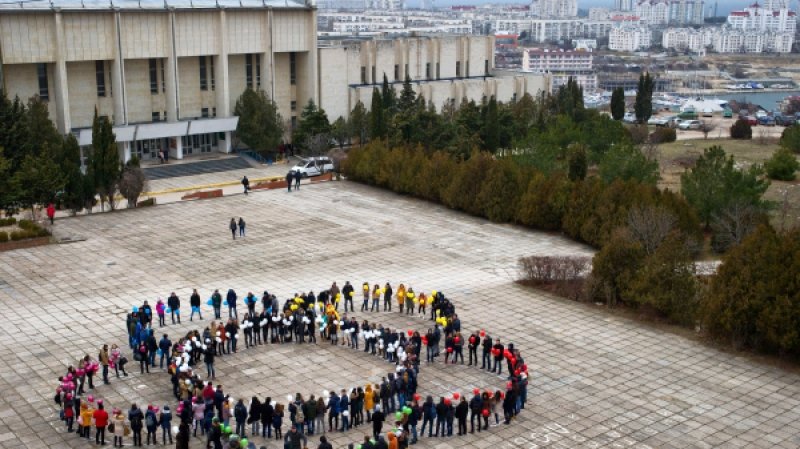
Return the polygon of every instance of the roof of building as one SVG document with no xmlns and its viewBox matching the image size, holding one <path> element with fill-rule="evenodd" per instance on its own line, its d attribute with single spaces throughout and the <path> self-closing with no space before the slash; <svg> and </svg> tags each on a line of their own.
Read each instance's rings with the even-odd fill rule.
<svg viewBox="0 0 800 449">
<path fill-rule="evenodd" d="M 31 11 L 54 10 L 60 9 L 65 10 L 103 10 L 116 9 L 139 10 L 190 9 L 232 9 L 243 8 L 247 9 L 264 8 L 303 8 L 308 6 L 301 1 L 293 0 L 17 0 L 0 0 L 0 10 Z"/>
</svg>

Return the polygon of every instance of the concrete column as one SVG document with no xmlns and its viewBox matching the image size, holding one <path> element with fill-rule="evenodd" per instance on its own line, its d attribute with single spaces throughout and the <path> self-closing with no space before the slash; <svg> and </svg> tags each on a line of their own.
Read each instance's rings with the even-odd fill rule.
<svg viewBox="0 0 800 449">
<path fill-rule="evenodd" d="M 261 88 L 271 100 L 274 94 L 272 90 L 274 74 L 272 70 L 273 61 L 272 46 L 271 19 L 271 9 L 264 13 L 265 15 L 264 19 L 262 22 L 263 27 L 262 32 L 263 40 L 262 44 L 264 51 L 260 54 L 261 62 Z"/>
<path fill-rule="evenodd" d="M 122 53 L 122 35 L 120 14 L 117 11 L 114 18 L 114 36 L 115 40 L 114 51 L 114 58 L 111 62 L 111 71 L 110 71 L 113 94 L 113 101 L 114 125 L 128 125 L 126 95 L 124 77 L 124 56 Z M 130 148 L 128 147 L 127 153 L 130 158 Z"/>
<path fill-rule="evenodd" d="M 67 76 L 65 54 L 65 47 L 63 25 L 63 20 L 61 12 L 55 12 L 55 52 L 54 77 L 53 83 L 55 98 L 56 122 L 58 130 L 63 134 L 70 132 L 71 128 L 71 121 L 69 109 L 69 98 Z"/>
<path fill-rule="evenodd" d="M 217 40 L 219 47 L 219 51 L 215 61 L 216 95 L 217 117 L 230 117 L 230 99 L 228 69 L 228 52 L 227 31 L 226 14 L 224 9 L 220 9 L 218 16 L 219 23 Z"/>
<path fill-rule="evenodd" d="M 179 160 L 184 158 L 183 150 L 182 145 L 182 140 L 180 136 L 176 136 L 175 138 L 174 136 L 175 142 L 175 158 Z"/>
<path fill-rule="evenodd" d="M 217 40 L 219 47 L 219 51 L 216 57 L 215 66 L 217 117 L 228 117 L 231 115 L 230 106 L 230 91 L 228 72 L 228 53 L 227 30 L 226 14 L 224 9 L 220 9 L 218 17 L 219 23 Z M 218 147 L 220 152 L 231 153 L 231 133 L 226 131 L 224 140 L 220 142 Z"/>
<path fill-rule="evenodd" d="M 170 10 L 168 17 L 168 55 L 166 60 L 162 60 L 162 64 L 166 64 L 165 71 L 165 86 L 166 90 L 165 95 L 166 99 L 167 119 L 168 122 L 174 122 L 178 121 L 180 112 L 179 107 L 178 68 L 178 63 L 176 51 L 175 32 L 175 15 L 174 10 Z"/>
<path fill-rule="evenodd" d="M 122 161 L 123 163 L 127 163 L 131 158 L 132 157 L 131 148 L 132 143 L 130 142 L 124 142 L 120 145 L 122 149 Z"/>
<path fill-rule="evenodd" d="M 317 9 L 312 7 L 311 24 L 308 40 L 311 44 L 311 48 L 309 50 L 309 54 L 311 70 L 310 79 L 311 96 L 316 104 L 319 105 L 320 103 L 318 71 L 319 71 L 318 64 L 317 35 Z"/>
</svg>

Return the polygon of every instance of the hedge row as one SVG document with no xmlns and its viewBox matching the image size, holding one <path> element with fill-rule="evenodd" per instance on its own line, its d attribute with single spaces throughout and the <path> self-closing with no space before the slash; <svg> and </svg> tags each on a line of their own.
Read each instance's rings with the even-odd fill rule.
<svg viewBox="0 0 800 449">
<path fill-rule="evenodd" d="M 0 219 L 0 227 L 13 225 L 17 222 L 16 218 L 12 217 L 8 217 L 10 218 L 6 218 Z"/>
<path fill-rule="evenodd" d="M 352 180 L 425 199 L 496 222 L 515 223 L 543 230 L 560 231 L 572 238 L 598 248 L 603 246 L 615 228 L 625 225 L 629 210 L 635 206 L 660 206 L 674 213 L 678 220 L 677 227 L 687 235 L 701 237 L 698 217 L 684 199 L 677 194 L 634 181 L 614 181 L 608 184 L 595 177 L 572 181 L 563 172 L 547 176 L 530 167 L 522 166 L 507 158 L 495 158 L 488 153 L 474 152 L 468 160 L 460 161 L 443 152 L 426 153 L 422 149 L 401 147 L 389 149 L 381 142 L 374 141 L 365 146 L 351 149 L 343 165 L 343 171 Z"/>
</svg>

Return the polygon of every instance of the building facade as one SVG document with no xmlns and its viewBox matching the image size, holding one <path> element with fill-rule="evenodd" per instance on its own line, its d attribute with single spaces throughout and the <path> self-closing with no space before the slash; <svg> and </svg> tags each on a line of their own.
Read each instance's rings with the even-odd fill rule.
<svg viewBox="0 0 800 449">
<path fill-rule="evenodd" d="M 568 18 L 577 17 L 578 9 L 577 0 L 534 0 L 531 10 L 537 16 L 549 18 Z"/>
<path fill-rule="evenodd" d="M 233 113 L 236 100 L 247 87 L 264 90 L 277 104 L 282 117 L 296 116 L 296 105 L 317 98 L 316 12 L 312 7 L 286 0 L 274 1 L 249 0 L 179 3 L 145 0 L 129 8 L 119 7 L 107 0 L 84 0 L 77 3 L 59 2 L 58 7 L 28 3 L 0 5 L 0 40 L 2 84 L 9 96 L 24 99 L 37 95 L 47 102 L 50 114 L 61 133 L 76 133 L 81 146 L 90 146 L 92 119 L 95 111 L 110 118 L 124 161 L 135 155 L 142 159 L 156 158 L 160 149 L 179 159 L 187 155 L 214 151 L 229 152 L 238 119 Z"/>
<path fill-rule="evenodd" d="M 522 71 L 540 74 L 548 74 L 551 79 L 551 88 L 554 92 L 559 87 L 566 84 L 571 77 L 587 92 L 594 92 L 597 88 L 597 76 L 593 66 L 593 59 L 591 51 L 579 51 L 550 50 L 534 48 L 523 49 Z"/>
<path fill-rule="evenodd" d="M 416 93 L 422 96 L 439 110 L 451 101 L 458 103 L 463 99 L 479 102 L 493 96 L 499 101 L 511 101 L 527 93 L 534 95 L 541 91 L 550 91 L 549 77 L 542 74 L 497 71 L 494 67 L 494 36 L 417 36 L 388 39 L 371 39 L 331 41 L 319 47 L 320 78 L 319 89 L 320 93 L 319 104 L 326 111 L 331 122 L 341 116 L 346 118 L 360 100 L 368 110 L 371 105 L 373 89 L 381 87 L 384 77 L 398 89 L 408 75 Z"/>
<path fill-rule="evenodd" d="M 612 29 L 609 35 L 609 49 L 615 51 L 637 51 L 647 49 L 651 46 L 652 34 L 649 28 L 645 27 L 621 26 Z"/>
<path fill-rule="evenodd" d="M 664 25 L 668 24 L 679 25 L 704 25 L 704 4 L 703 0 L 641 0 L 634 6 L 634 13 L 649 25 Z"/>
</svg>

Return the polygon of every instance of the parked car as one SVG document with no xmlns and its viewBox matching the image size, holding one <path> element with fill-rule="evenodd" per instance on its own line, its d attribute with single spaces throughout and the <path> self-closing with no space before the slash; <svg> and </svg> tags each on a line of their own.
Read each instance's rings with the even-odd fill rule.
<svg viewBox="0 0 800 449">
<path fill-rule="evenodd" d="M 760 125 L 767 126 L 775 126 L 776 124 L 776 120 L 772 117 L 767 115 L 765 116 L 758 117 L 758 121 Z"/>
<path fill-rule="evenodd" d="M 713 112 L 710 108 L 706 108 L 702 111 L 703 117 L 711 117 L 713 116 Z"/>
<path fill-rule="evenodd" d="M 693 109 L 687 109 L 677 115 L 681 119 L 686 119 L 693 120 L 698 118 L 698 116 L 697 112 Z"/>
<path fill-rule="evenodd" d="M 334 166 L 333 161 L 327 157 L 310 157 L 312 158 L 303 159 L 290 170 L 294 171 L 298 171 L 305 177 L 317 176 L 333 170 Z"/>
<path fill-rule="evenodd" d="M 623 122 L 625 123 L 634 124 L 638 123 L 635 114 L 631 113 L 626 113 L 623 118 Z"/>
<path fill-rule="evenodd" d="M 733 116 L 733 112 L 731 109 L 727 109 L 727 108 L 723 110 L 722 115 L 723 118 L 732 118 Z"/>
<path fill-rule="evenodd" d="M 670 117 L 652 117 L 647 121 L 648 125 L 652 125 L 660 127 L 664 127 L 668 125 L 670 122 Z"/>
<path fill-rule="evenodd" d="M 742 119 L 746 120 L 751 126 L 755 126 L 758 125 L 758 120 L 756 117 L 752 116 L 747 116 Z"/>
<path fill-rule="evenodd" d="M 684 130 L 697 130 L 701 128 L 702 124 L 703 123 L 699 120 L 685 120 L 687 121 L 682 121 L 678 126 L 679 129 Z"/>
<path fill-rule="evenodd" d="M 775 116 L 775 121 L 777 125 L 782 126 L 789 126 L 793 125 L 797 123 L 797 119 L 793 116 L 787 115 L 780 115 L 780 114 Z"/>
</svg>

